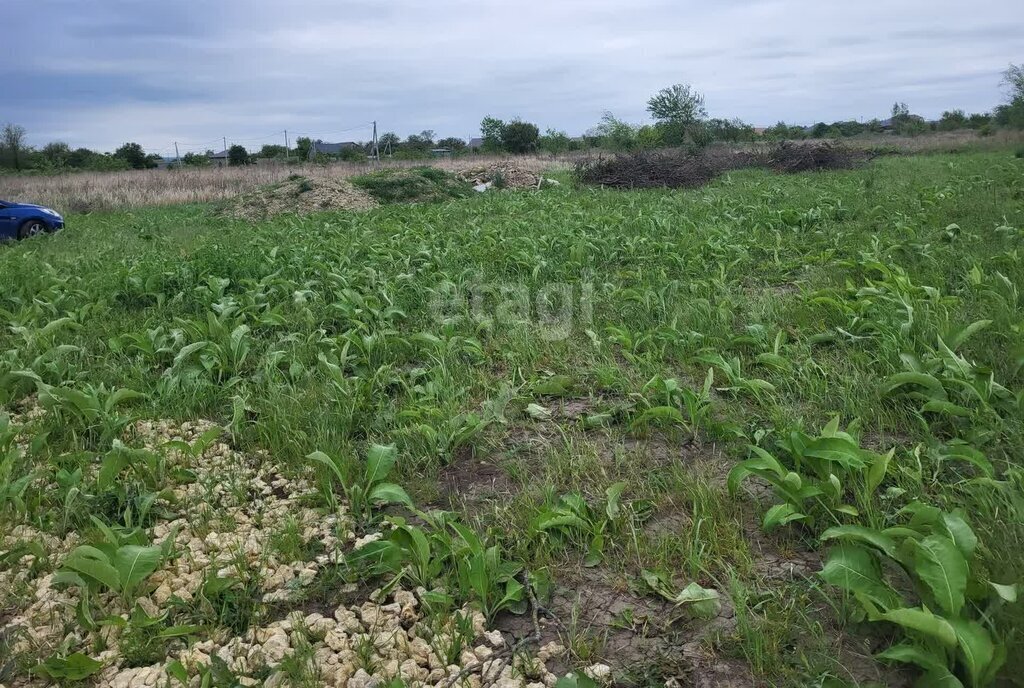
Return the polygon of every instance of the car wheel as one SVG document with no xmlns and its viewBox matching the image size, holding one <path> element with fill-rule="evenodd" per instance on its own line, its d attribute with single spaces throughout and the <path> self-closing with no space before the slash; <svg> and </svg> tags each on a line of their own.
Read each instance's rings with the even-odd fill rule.
<svg viewBox="0 0 1024 688">
<path fill-rule="evenodd" d="M 25 239 L 44 233 L 48 230 L 47 226 L 41 220 L 28 220 L 21 225 L 18 232 L 19 241 Z"/>
</svg>

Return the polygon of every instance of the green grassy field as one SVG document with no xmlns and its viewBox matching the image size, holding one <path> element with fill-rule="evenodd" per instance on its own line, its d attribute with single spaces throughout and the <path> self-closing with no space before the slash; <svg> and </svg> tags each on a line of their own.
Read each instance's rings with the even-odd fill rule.
<svg viewBox="0 0 1024 688">
<path fill-rule="evenodd" d="M 540 191 L 490 193 L 438 204 L 392 205 L 359 214 L 333 213 L 253 224 L 216 217 L 204 206 L 181 206 L 69 217 L 67 232 L 0 248 L 0 400 L 15 420 L 0 436 L 0 650 L 0 682 L 14 683 L 34 664 L 51 658 L 50 675 L 79 665 L 107 672 L 179 659 L 184 672 L 213 676 L 211 665 L 182 660 L 185 645 L 226 639 L 300 611 L 331 610 L 397 577 L 395 588 L 435 590 L 419 603 L 420 624 L 451 629 L 463 604 L 479 610 L 522 653 L 536 653 L 536 634 L 567 647 L 550 674 L 606 663 L 621 684 L 780 685 L 942 685 L 1013 684 L 1024 669 L 1021 604 L 1012 600 L 1024 569 L 1024 475 L 1021 471 L 1024 329 L 1019 293 L 1024 283 L 1024 160 L 992 152 L 879 159 L 857 171 L 781 176 L 749 169 L 694 191 L 613 191 L 561 186 Z M 194 565 L 202 594 L 154 596 L 163 572 L 185 551 L 166 531 L 172 522 L 199 534 L 232 532 L 251 497 L 243 489 L 229 508 L 205 443 L 244 459 L 246 481 L 264 464 L 296 489 L 286 510 L 265 514 L 260 552 L 234 557 L 234 574 Z M 325 670 L 309 667 L 319 647 L 314 631 L 282 661 L 230 668 L 234 675 L 320 686 Z M 65 605 L 29 643 L 15 627 L 43 577 L 57 571 Z M 319 557 L 316 577 L 278 597 L 260 598 L 258 581 L 277 564 Z M 224 432 L 169 431 L 157 442 L 137 420 L 212 421 Z M 146 564 L 108 584 L 85 543 L 112 563 L 134 552 Z M 367 673 L 391 680 L 386 662 L 354 643 L 355 660 Z M 383 539 L 355 550 L 348 540 L 383 529 Z M 158 600 L 148 616 L 132 613 L 146 596 Z M 145 640 L 163 631 L 159 652 Z"/>
</svg>

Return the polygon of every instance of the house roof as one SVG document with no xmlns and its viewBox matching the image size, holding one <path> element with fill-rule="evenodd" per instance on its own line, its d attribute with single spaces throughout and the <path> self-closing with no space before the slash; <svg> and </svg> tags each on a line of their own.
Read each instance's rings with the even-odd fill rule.
<svg viewBox="0 0 1024 688">
<path fill-rule="evenodd" d="M 470 148 L 479 148 L 483 146 L 483 138 L 475 137 L 470 139 L 467 145 Z"/>
<path fill-rule="evenodd" d="M 354 142 L 349 142 L 329 143 L 321 141 L 314 141 L 311 146 L 311 151 L 315 153 L 334 154 L 338 154 L 345 150 L 355 149 L 360 147 L 358 143 Z"/>
<path fill-rule="evenodd" d="M 208 157 L 215 159 L 223 158 L 225 159 L 229 158 L 229 154 L 227 150 L 222 151 L 214 154 Z"/>
</svg>

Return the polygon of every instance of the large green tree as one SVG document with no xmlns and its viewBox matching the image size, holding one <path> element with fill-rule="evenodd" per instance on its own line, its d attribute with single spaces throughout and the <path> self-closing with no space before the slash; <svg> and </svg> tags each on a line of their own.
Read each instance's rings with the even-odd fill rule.
<svg viewBox="0 0 1024 688">
<path fill-rule="evenodd" d="M 399 148 L 401 140 L 399 136 L 394 132 L 387 132 L 378 137 L 378 147 L 381 153 L 394 153 Z"/>
<path fill-rule="evenodd" d="M 654 119 L 660 123 L 668 123 L 684 125 L 690 125 L 706 119 L 707 115 L 704 105 L 704 97 L 688 84 L 676 84 L 662 89 L 648 100 L 647 109 Z"/>
<path fill-rule="evenodd" d="M 52 167 L 59 168 L 67 166 L 71 154 L 71 150 L 68 144 L 63 142 L 52 142 L 44 146 L 40 153 L 46 164 Z"/>
<path fill-rule="evenodd" d="M 480 127 L 484 150 L 490 152 L 496 152 L 502 150 L 502 139 L 505 123 L 499 119 L 491 116 L 487 116 L 482 119 Z"/>
<path fill-rule="evenodd" d="M 296 153 L 299 158 L 303 160 L 308 158 L 312 145 L 312 140 L 308 137 L 298 137 L 295 142 L 296 146 Z"/>
<path fill-rule="evenodd" d="M 648 100 L 647 110 L 656 121 L 662 143 L 669 146 L 702 146 L 710 140 L 710 135 L 705 124 L 707 117 L 703 96 L 688 84 L 675 84 L 662 89 Z"/>
<path fill-rule="evenodd" d="M 428 153 L 434 146 L 434 132 L 430 130 L 425 130 L 418 134 L 410 134 L 402 145 L 406 150 L 422 153 Z"/>
<path fill-rule="evenodd" d="M 245 165 L 250 162 L 249 154 L 245 148 L 245 147 L 239 144 L 233 144 L 228 150 L 228 161 L 230 166 L 236 166 Z"/>
<path fill-rule="evenodd" d="M 539 136 L 539 129 L 537 125 L 517 118 L 506 124 L 502 130 L 501 135 L 502 146 L 507 152 L 520 154 L 535 151 Z"/>
<path fill-rule="evenodd" d="M 68 155 L 67 162 L 70 167 L 77 168 L 86 168 L 98 157 L 102 157 L 102 155 L 84 147 L 81 147 L 72 151 Z"/>
<path fill-rule="evenodd" d="M 133 142 L 128 142 L 119 147 L 114 153 L 114 157 L 124 161 L 131 169 L 143 169 L 147 168 L 148 164 L 146 153 L 140 144 Z"/>
<path fill-rule="evenodd" d="M 287 152 L 286 148 L 282 145 L 278 144 L 264 144 L 259 153 L 259 157 L 264 158 L 282 158 L 286 156 Z"/>
</svg>

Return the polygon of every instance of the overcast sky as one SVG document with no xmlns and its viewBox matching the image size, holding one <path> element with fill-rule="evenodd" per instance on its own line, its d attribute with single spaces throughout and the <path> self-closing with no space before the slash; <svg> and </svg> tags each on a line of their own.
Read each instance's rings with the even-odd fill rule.
<svg viewBox="0 0 1024 688">
<path fill-rule="evenodd" d="M 644 122 L 646 98 L 663 86 L 686 81 L 704 93 L 711 116 L 738 117 L 756 125 L 886 117 L 894 100 L 906 101 L 913 111 L 931 118 L 950 108 L 985 112 L 1001 101 L 1000 72 L 1011 62 L 1024 62 L 1024 9 L 1020 0 L 863 0 L 859 3 L 797 0 L 517 0 L 513 2 L 439 0 L 2 0 L 3 44 L 0 48 L 0 121 L 14 121 L 27 128 L 32 145 L 56 139 L 109 151 L 126 140 L 139 141 L 148 151 L 170 153 L 177 139 L 185 150 L 220 149 L 221 136 L 252 148 L 283 141 L 283 129 L 331 141 L 369 139 L 371 119 L 402 136 L 425 129 L 465 138 L 476 134 L 483 115 L 523 118 L 576 135 L 593 126 L 606 109 L 631 122 Z"/>
</svg>

